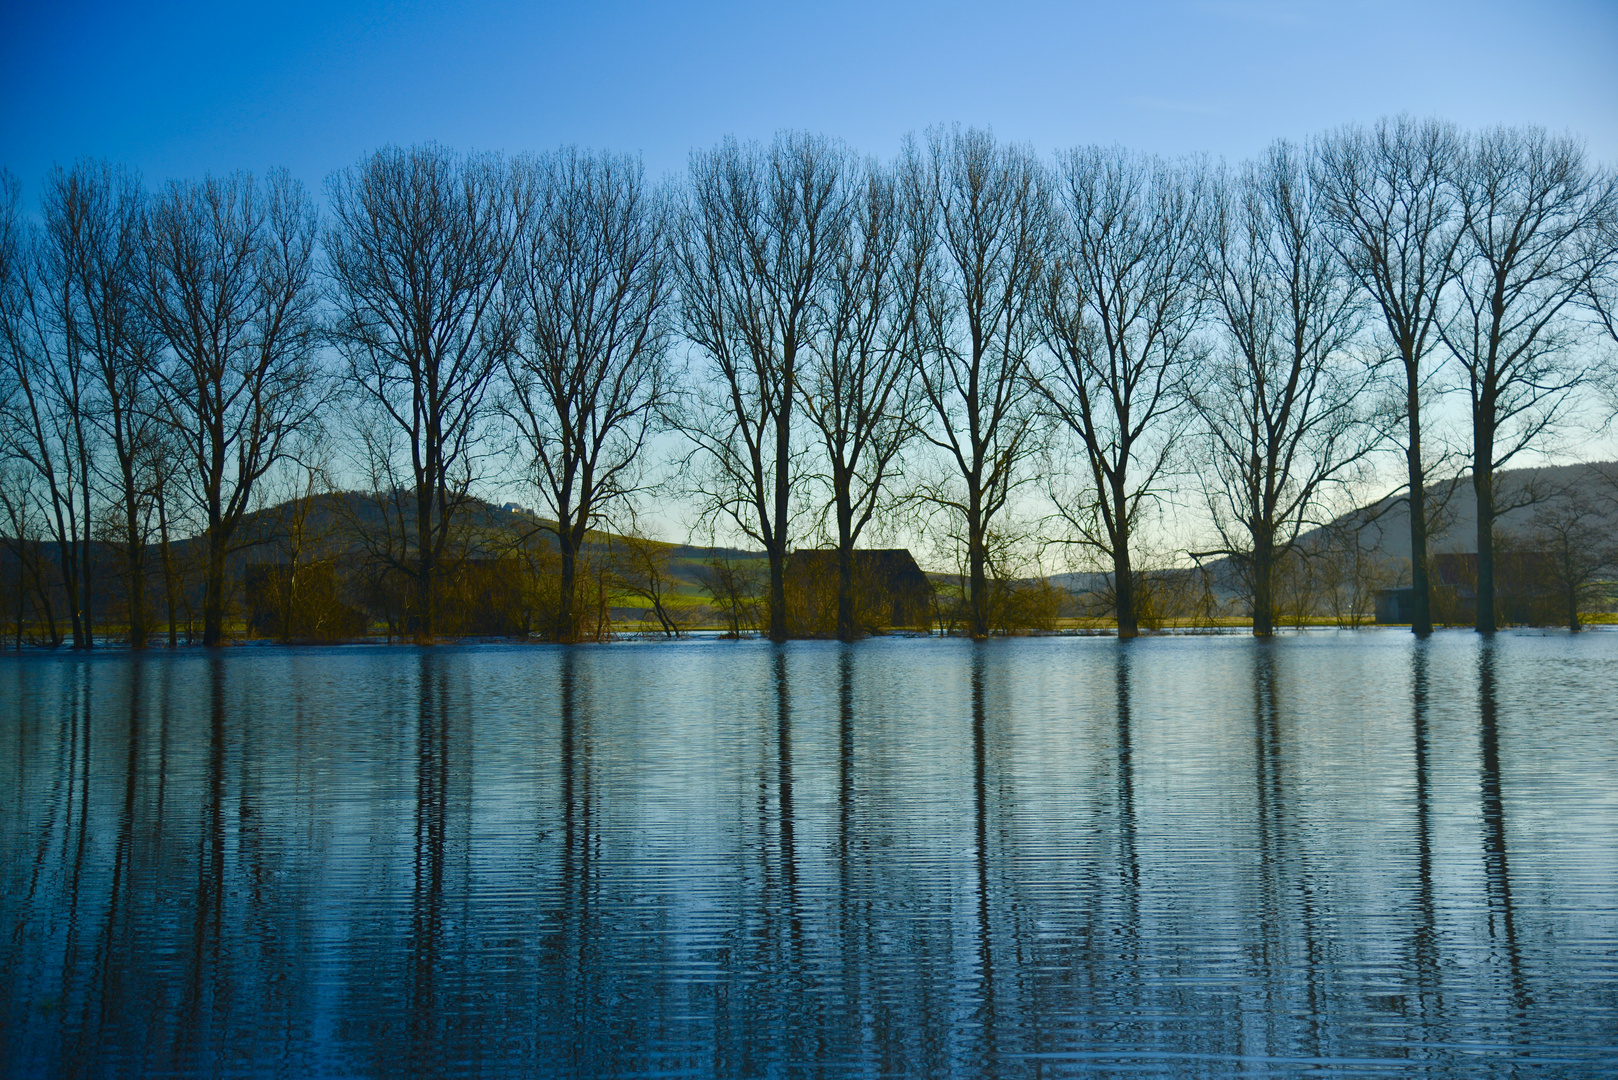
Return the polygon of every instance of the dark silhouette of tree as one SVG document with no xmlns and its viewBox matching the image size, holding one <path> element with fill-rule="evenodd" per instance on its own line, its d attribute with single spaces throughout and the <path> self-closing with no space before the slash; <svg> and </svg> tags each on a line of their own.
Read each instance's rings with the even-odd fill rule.
<svg viewBox="0 0 1618 1080">
<path fill-rule="evenodd" d="M 955 472 L 947 483 L 929 486 L 923 496 L 962 521 L 966 542 L 969 633 L 977 639 L 988 635 L 990 627 L 989 561 L 993 526 L 1023 477 L 1020 464 L 1037 449 L 1037 411 L 1031 406 L 1026 363 L 1038 341 L 1037 292 L 1050 238 L 1051 215 L 1043 170 L 1028 148 L 998 144 L 988 131 L 956 129 L 931 133 L 925 152 L 912 152 L 904 166 L 907 198 L 931 210 L 934 246 L 924 312 L 925 349 L 917 369 L 930 418 L 924 437 L 941 450 Z"/>
<path fill-rule="evenodd" d="M 1582 626 L 1580 606 L 1605 598 L 1604 576 L 1618 566 L 1618 542 L 1609 532 L 1599 494 L 1586 488 L 1565 492 L 1548 500 L 1535 514 L 1530 538 L 1532 549 L 1545 559 L 1547 580 L 1541 584 L 1548 585 L 1558 600 L 1566 625 L 1571 632 L 1578 632 Z M 1610 509 L 1612 501 L 1610 494 L 1606 500 Z"/>
<path fill-rule="evenodd" d="M 719 608 L 730 637 L 739 639 L 743 627 L 755 627 L 762 583 L 755 562 L 736 557 L 733 553 L 718 550 L 707 563 L 697 571 L 699 587 Z"/>
<path fill-rule="evenodd" d="M 20 650 L 32 615 L 36 624 L 43 619 L 46 644 L 53 648 L 60 645 L 63 638 L 57 624 L 53 599 L 51 567 L 44 557 L 43 503 L 37 490 L 38 475 L 20 461 L 0 461 L 0 513 L 5 514 L 0 530 L 0 542 L 15 561 L 15 578 L 5 583 L 12 592 L 15 648 Z"/>
<path fill-rule="evenodd" d="M 707 363 L 680 424 L 706 462 L 709 474 L 692 482 L 712 513 L 723 513 L 765 550 L 769 566 L 769 636 L 778 642 L 788 637 L 784 579 L 792 526 L 791 492 L 799 472 L 793 430 L 807 355 L 826 326 L 825 294 L 851 217 L 848 178 L 852 158 L 842 146 L 819 136 L 780 135 L 768 149 L 728 141 L 713 151 L 693 154 L 678 260 L 684 333 Z"/>
<path fill-rule="evenodd" d="M 1573 349 L 1582 335 L 1574 313 L 1604 264 L 1592 238 L 1618 209 L 1618 186 L 1589 167 L 1582 146 L 1570 136 L 1552 136 L 1540 129 L 1497 128 L 1470 138 L 1454 162 L 1463 240 L 1452 287 L 1454 303 L 1439 332 L 1464 373 L 1472 423 L 1472 481 L 1477 507 L 1477 569 L 1475 627 L 1482 634 L 1496 630 L 1494 533 L 1497 516 L 1519 504 L 1500 505 L 1496 473 L 1562 421 L 1576 390 L 1593 373 Z"/>
<path fill-rule="evenodd" d="M 521 166 L 531 205 L 511 276 L 524 323 L 518 346 L 506 359 L 512 391 L 506 409 L 517 425 L 532 478 L 555 517 L 560 560 L 560 596 L 553 636 L 563 641 L 576 638 L 574 600 L 577 557 L 587 534 L 615 504 L 622 504 L 638 487 L 642 451 L 672 391 L 667 367 L 668 317 L 675 290 L 663 200 L 646 188 L 640 164 L 632 158 L 568 150 Z"/>
<path fill-rule="evenodd" d="M 1428 516 L 1420 398 L 1432 371 L 1426 365 L 1439 340 L 1443 296 L 1457 268 L 1463 221 L 1452 178 L 1463 144 L 1453 124 L 1402 116 L 1379 122 L 1373 130 L 1347 128 L 1331 134 L 1319 145 L 1317 186 L 1337 250 L 1361 287 L 1371 296 L 1386 334 L 1385 346 L 1403 365 L 1407 437 L 1405 441 L 1413 595 L 1412 630 L 1420 637 L 1432 630 L 1427 542 Z"/>
<path fill-rule="evenodd" d="M 1371 453 L 1378 441 L 1375 429 L 1365 421 L 1377 368 L 1347 353 L 1362 321 L 1355 287 L 1327 239 L 1306 157 L 1294 146 L 1279 141 L 1258 162 L 1219 176 L 1211 195 L 1204 263 L 1212 311 L 1223 339 L 1197 380 L 1191 398 L 1209 454 L 1198 470 L 1223 547 L 1198 556 L 1222 555 L 1234 560 L 1250 591 L 1255 636 L 1272 635 L 1276 616 L 1275 575 L 1328 488 Z"/>
<path fill-rule="evenodd" d="M 279 170 L 260 182 L 245 174 L 170 183 L 153 201 L 145 228 L 144 291 L 148 315 L 161 334 L 168 353 L 156 369 L 167 419 L 183 452 L 185 484 L 205 523 L 203 645 L 222 645 L 227 598 L 226 559 L 261 478 L 286 455 L 292 436 L 313 422 L 323 403 L 315 355 L 320 337 L 313 269 L 317 226 L 315 209 L 301 185 Z"/>
<path fill-rule="evenodd" d="M 671 571 L 671 547 L 632 532 L 611 538 L 608 557 L 611 583 L 615 588 L 648 602 L 666 637 L 678 637 L 682 632 L 674 610 L 669 602 L 675 593 L 676 581 Z"/>
<path fill-rule="evenodd" d="M 369 462 L 380 481 L 377 509 L 387 521 L 387 533 L 409 543 L 372 545 L 374 551 L 414 585 L 414 638 L 429 643 L 435 632 L 434 587 L 460 516 L 468 509 L 491 377 L 512 349 L 515 329 L 503 283 L 521 225 L 510 168 L 495 156 L 459 156 L 436 145 L 384 148 L 331 178 L 327 189 L 333 223 L 324 236 L 338 317 L 333 335 L 348 360 L 349 381 L 362 401 L 378 414 L 383 430 L 368 441 Z"/>
<path fill-rule="evenodd" d="M 6 455 L 20 462 L 39 479 L 38 486 L 28 485 L 40 502 L 57 555 L 62 584 L 66 594 L 74 648 L 89 648 L 93 643 L 92 580 L 92 462 L 97 431 L 88 414 L 95 373 L 91 356 L 82 347 L 75 262 L 70 238 L 57 227 L 37 231 L 24 228 L 18 209 L 19 186 L 7 173 L 0 176 L 0 230 L 3 234 L 0 325 L 5 336 L 5 385 L 0 390 L 4 413 L 0 429 Z"/>
<path fill-rule="evenodd" d="M 826 325 L 805 377 L 804 412 L 816 428 L 825 453 L 837 539 L 837 636 L 852 641 L 863 633 L 855 614 L 854 548 L 862 532 L 885 503 L 901 450 L 915 434 L 920 397 L 913 381 L 921 329 L 918 318 L 931 240 L 926 212 L 901 197 L 896 175 L 873 164 L 853 178 L 852 217 L 828 284 Z"/>
<path fill-rule="evenodd" d="M 136 176 L 103 162 L 79 162 L 71 171 L 55 170 L 47 184 L 44 202 L 45 236 L 64 278 L 57 311 L 63 333 L 73 335 L 72 346 L 90 372 L 81 406 L 95 430 L 95 443 L 111 452 L 111 461 L 91 462 L 92 471 L 105 476 L 112 490 L 106 494 L 125 566 L 128 602 L 128 636 L 132 648 L 145 648 L 148 630 L 145 553 L 150 534 L 151 491 L 158 478 L 150 467 L 159 409 L 152 380 L 155 359 L 161 344 L 141 304 L 139 266 L 142 250 L 145 195 Z"/>
<path fill-rule="evenodd" d="M 1058 192 L 1061 220 L 1059 239 L 1043 284 L 1041 326 L 1051 359 L 1034 380 L 1045 407 L 1082 445 L 1094 499 L 1058 508 L 1082 541 L 1112 560 L 1118 635 L 1126 638 L 1138 635 L 1141 578 L 1133 559 L 1133 537 L 1143 511 L 1162 491 L 1175 448 L 1187 425 L 1186 392 L 1201 350 L 1195 336 L 1200 314 L 1202 220 L 1205 186 L 1198 167 L 1172 164 L 1114 149 L 1089 148 L 1074 151 L 1062 159 Z"/>
</svg>

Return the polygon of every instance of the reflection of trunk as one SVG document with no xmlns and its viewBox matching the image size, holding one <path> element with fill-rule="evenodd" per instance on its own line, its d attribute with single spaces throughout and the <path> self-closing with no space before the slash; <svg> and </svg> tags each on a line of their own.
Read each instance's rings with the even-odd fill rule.
<svg viewBox="0 0 1618 1080">
<path fill-rule="evenodd" d="M 838 846 L 841 892 L 840 913 L 846 921 L 850 914 L 850 899 L 852 895 L 849 877 L 849 867 L 853 826 L 852 822 L 854 793 L 854 693 L 853 682 L 854 654 L 852 649 L 843 648 L 839 656 L 839 735 Z"/>
<path fill-rule="evenodd" d="M 127 917 L 125 906 L 131 892 L 135 809 L 140 773 L 140 721 L 142 710 L 142 667 L 138 661 L 131 665 L 127 690 L 128 714 L 124 776 L 124 796 L 119 815 L 104 930 L 94 960 L 93 977 L 95 988 L 94 998 L 99 1005 L 99 1015 L 81 1025 L 84 1051 L 91 1051 L 102 1042 L 101 1035 L 109 1023 L 117 1020 L 115 1012 L 122 1004 L 122 996 L 118 981 L 124 973 L 125 960 L 121 946 L 127 946 L 132 936 L 128 927 L 119 925 Z"/>
<path fill-rule="evenodd" d="M 216 979 L 223 918 L 225 850 L 225 829 L 223 820 L 225 744 L 226 740 L 224 659 L 216 654 L 209 660 L 210 710 L 207 793 L 198 832 L 200 843 L 194 922 L 190 952 L 190 978 L 184 991 L 173 1065 L 174 1071 L 184 1071 L 185 1064 L 202 1060 L 202 1044 L 209 1027 L 210 993 Z"/>
<path fill-rule="evenodd" d="M 1300 1007 L 1305 1010 L 1310 1054 L 1321 1053 L 1323 1015 L 1329 1005 L 1320 972 L 1324 959 L 1306 858 L 1293 856 L 1288 836 L 1286 779 L 1283 770 L 1283 739 L 1274 643 L 1256 643 L 1254 682 L 1255 780 L 1259 851 L 1262 867 L 1260 924 L 1267 930 L 1264 951 L 1269 978 L 1269 1015 L 1294 1015 Z M 1297 931 L 1288 926 L 1286 904 L 1295 895 L 1299 908 L 1304 964 L 1304 1003 L 1287 1000 L 1292 989 L 1292 964 L 1284 961 L 1291 946 L 1299 943 Z"/>
<path fill-rule="evenodd" d="M 978 1027 L 982 1044 L 977 1060 L 990 1066 L 997 1058 L 998 1030 L 996 1020 L 995 978 L 992 913 L 993 899 L 990 887 L 987 779 L 985 668 L 984 645 L 976 645 L 974 649 L 971 670 L 974 816 L 976 855 L 976 954 L 980 992 Z"/>
<path fill-rule="evenodd" d="M 1429 743 L 1427 720 L 1429 685 L 1427 644 L 1417 641 L 1412 664 L 1416 831 L 1418 861 L 1417 904 L 1422 922 L 1411 945 L 1412 966 L 1416 972 L 1423 1016 L 1441 1004 L 1441 971 L 1433 880 L 1433 849 L 1431 835 L 1431 795 L 1428 753 Z"/>
<path fill-rule="evenodd" d="M 1083 972 L 1094 994 L 1118 993 L 1117 1007 L 1145 1011 L 1152 1008 L 1146 967 L 1151 955 L 1144 949 L 1141 913 L 1141 869 L 1139 856 L 1133 748 L 1132 681 L 1132 649 L 1123 639 L 1114 650 L 1116 806 L 1115 811 L 1117 843 L 1115 867 L 1097 860 L 1093 885 L 1094 909 L 1087 915 L 1092 925 L 1114 924 L 1113 936 L 1103 943 L 1090 943 Z M 1126 981 L 1127 990 L 1114 991 L 1106 982 L 1108 969 L 1115 969 Z"/>
<path fill-rule="evenodd" d="M 1515 929 L 1499 751 L 1493 645 L 1486 642 L 1482 647 L 1479 663 L 1480 754 L 1481 761 L 1480 793 L 1486 887 L 1491 936 L 1498 934 L 1504 938 L 1516 1016 L 1525 1016 L 1530 1002 L 1530 995 L 1523 975 L 1520 950 Z"/>
<path fill-rule="evenodd" d="M 436 656 L 426 652 L 419 657 L 416 799 L 409 982 L 407 992 L 409 1035 L 408 1059 L 411 1074 L 420 1075 L 436 1071 L 444 1050 L 438 1039 L 442 1011 L 438 989 L 439 954 L 442 949 L 449 748 L 446 691 Z"/>
<path fill-rule="evenodd" d="M 562 653 L 559 677 L 560 701 L 560 765 L 563 848 L 559 893 L 562 906 L 560 932 L 554 935 L 546 958 L 567 987 L 564 1014 L 582 1021 L 592 1015 L 595 1002 L 595 956 L 592 949 L 598 934 L 594 921 L 594 900 L 597 893 L 594 825 L 587 715 L 582 719 L 579 704 L 579 653 L 572 648 Z M 595 1036 L 580 1030 L 569 1043 L 568 1075 L 585 1075 L 601 1064 L 591 1059 Z"/>
<path fill-rule="evenodd" d="M 1119 824 L 1123 861 L 1123 875 L 1128 884 L 1126 894 L 1132 932 L 1137 930 L 1140 871 L 1136 843 L 1136 818 L 1133 787 L 1132 726 L 1130 687 L 1130 656 L 1121 647 L 1115 656 L 1116 670 L 1115 679 L 1117 738 Z"/>
<path fill-rule="evenodd" d="M 790 687 L 786 651 L 778 646 L 772 659 L 773 677 L 776 693 L 777 825 L 781 881 L 784 889 L 784 909 L 787 916 L 784 969 L 794 980 L 799 979 L 804 968 L 805 939 L 795 839 L 795 810 L 793 798 L 792 726 Z"/>
<path fill-rule="evenodd" d="M 866 971 L 878 963 L 879 947 L 874 938 L 871 906 L 864 902 L 855 872 L 857 836 L 855 762 L 855 647 L 844 645 L 839 652 L 839 725 L 837 855 L 838 892 L 835 905 L 838 931 L 836 950 L 841 965 L 838 1013 L 847 1030 L 870 1014 Z M 868 890 L 870 886 L 869 875 L 862 874 Z"/>
<path fill-rule="evenodd" d="M 63 856 L 70 842 L 74 851 L 70 874 L 63 963 L 64 974 L 62 1000 L 70 1001 L 69 990 L 78 965 L 81 900 L 89 901 L 84 885 L 86 862 L 90 841 L 88 830 L 89 806 L 89 785 L 92 772 L 92 720 L 88 665 L 81 663 L 73 674 L 75 684 L 70 701 L 71 714 L 68 723 L 66 755 L 67 789 L 65 794 L 64 839 Z M 88 1053 L 91 1047 L 81 1046 L 80 1053 Z"/>
</svg>

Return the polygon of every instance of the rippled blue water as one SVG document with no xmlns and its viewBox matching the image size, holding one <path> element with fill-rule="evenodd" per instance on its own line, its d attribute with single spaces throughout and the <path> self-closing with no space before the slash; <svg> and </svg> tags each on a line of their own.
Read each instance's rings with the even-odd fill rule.
<svg viewBox="0 0 1618 1080">
<path fill-rule="evenodd" d="M 1262 643 L 1240 638 L 922 640 L 834 643 L 627 643 L 597 647 L 238 649 L 214 655 L 30 655 L 0 658 L 0 1070 L 11 1076 L 1171 1076 L 1618 1077 L 1618 635 L 1438 635 L 1313 633 Z"/>
</svg>

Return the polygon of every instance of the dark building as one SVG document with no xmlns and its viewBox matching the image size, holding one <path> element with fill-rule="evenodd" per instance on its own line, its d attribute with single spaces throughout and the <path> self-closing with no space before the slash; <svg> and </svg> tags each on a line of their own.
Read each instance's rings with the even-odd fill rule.
<svg viewBox="0 0 1618 1080">
<path fill-rule="evenodd" d="M 1555 619 L 1554 564 L 1552 555 L 1540 552 L 1497 553 L 1495 561 L 1495 600 L 1498 617 L 1501 623 L 1538 624 Z M 1478 555 L 1474 553 L 1444 553 L 1433 557 L 1432 606 L 1435 621 L 1453 624 L 1468 624 L 1475 621 Z M 1412 619 L 1413 589 L 1409 586 L 1377 590 L 1375 621 L 1379 624 L 1409 623 Z"/>
<path fill-rule="evenodd" d="M 853 565 L 856 619 L 865 632 L 881 632 L 898 627 L 931 628 L 934 601 L 932 584 L 906 549 L 855 550 Z M 789 629 L 797 636 L 831 636 L 836 633 L 838 572 L 837 552 L 833 548 L 794 551 L 789 559 L 786 576 Z"/>
<path fill-rule="evenodd" d="M 1414 589 L 1410 586 L 1377 589 L 1375 604 L 1375 623 L 1380 624 L 1397 624 L 1410 623 L 1413 618 L 1414 603 L 1413 599 Z"/>
</svg>

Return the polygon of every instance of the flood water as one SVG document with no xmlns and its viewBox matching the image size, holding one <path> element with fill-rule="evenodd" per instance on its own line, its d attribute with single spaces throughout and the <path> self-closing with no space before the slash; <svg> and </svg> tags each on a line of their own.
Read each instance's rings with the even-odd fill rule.
<svg viewBox="0 0 1618 1080">
<path fill-rule="evenodd" d="M 1477 636 L 1369 631 L 1248 638 L 876 640 L 861 643 L 655 642 L 595 646 L 256 648 L 174 654 L 7 655 L 0 662 L 0 1071 L 9 1076 L 1189 1076 L 1618 1077 L 1618 633 Z"/>
</svg>

